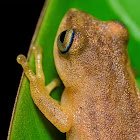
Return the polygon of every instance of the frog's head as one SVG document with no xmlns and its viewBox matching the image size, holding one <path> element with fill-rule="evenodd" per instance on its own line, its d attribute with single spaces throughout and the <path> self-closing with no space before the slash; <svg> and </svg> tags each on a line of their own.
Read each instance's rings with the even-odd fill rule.
<svg viewBox="0 0 140 140">
<path fill-rule="evenodd" d="M 56 37 L 54 45 L 54 57 L 57 70 L 60 77 L 64 83 L 65 86 L 69 87 L 74 86 L 78 86 L 79 83 L 84 84 L 91 80 L 91 77 L 95 77 L 101 72 L 108 69 L 108 67 L 112 67 L 114 59 L 119 62 L 120 58 L 121 57 L 115 58 L 115 56 L 126 56 L 126 48 L 129 36 L 126 28 L 120 22 L 114 21 L 103 22 L 84 12 L 74 9 L 70 9 L 66 14 L 63 19 L 59 27 Z"/>
</svg>

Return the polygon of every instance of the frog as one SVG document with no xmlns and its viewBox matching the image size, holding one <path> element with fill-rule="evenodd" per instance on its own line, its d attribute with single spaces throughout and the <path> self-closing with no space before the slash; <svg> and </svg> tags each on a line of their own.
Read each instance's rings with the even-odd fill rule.
<svg viewBox="0 0 140 140">
<path fill-rule="evenodd" d="M 54 61 L 57 72 L 65 87 L 61 97 L 60 104 L 50 96 L 50 94 L 54 88 L 60 86 L 60 80 L 57 78 L 54 79 L 45 87 L 45 79 L 42 64 L 42 50 L 40 46 L 33 47 L 33 52 L 35 56 L 36 74 L 32 71 L 26 58 L 24 55 L 19 55 L 17 58 L 18 63 L 22 65 L 24 71 L 30 82 L 31 95 L 34 102 L 39 109 L 44 115 L 57 129 L 63 133 L 66 133 L 66 139 L 69 140 L 122 140 L 135 140 L 140 139 L 140 134 L 139 136 L 140 128 L 139 126 L 140 122 L 140 112 L 139 91 L 133 72 L 132 74 L 131 65 L 127 50 L 127 46 L 129 39 L 129 32 L 125 25 L 119 21 L 111 20 L 113 21 L 102 21 L 83 11 L 73 8 L 64 15 L 57 32 L 53 49 Z"/>
</svg>

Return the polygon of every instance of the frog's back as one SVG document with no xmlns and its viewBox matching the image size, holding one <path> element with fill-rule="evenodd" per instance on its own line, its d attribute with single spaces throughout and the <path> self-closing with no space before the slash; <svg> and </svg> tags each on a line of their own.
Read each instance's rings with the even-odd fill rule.
<svg viewBox="0 0 140 140">
<path fill-rule="evenodd" d="M 62 80 L 65 86 L 65 90 L 64 95 L 66 94 L 72 107 L 73 113 L 73 123 L 71 129 L 67 133 L 67 139 L 70 140 L 99 139 L 104 140 L 122 139 L 133 140 L 138 139 L 140 129 L 139 126 L 140 121 L 138 93 L 138 88 L 134 77 L 131 71 L 130 63 L 127 52 L 127 43 L 129 39 L 129 35 L 127 30 L 125 26 L 119 22 L 115 21 L 102 22 L 88 14 L 84 12 L 74 9 L 72 9 L 65 15 L 59 28 L 57 38 L 60 33 L 65 30 L 69 29 L 73 29 L 74 33 L 73 41 L 69 50 L 65 54 L 60 53 L 56 41 L 54 47 L 54 53 L 56 62 L 56 66 L 58 73 Z"/>
<path fill-rule="evenodd" d="M 67 132 L 67 139 L 70 140 L 76 139 L 79 140 L 85 139 L 89 140 L 93 139 L 105 139 L 109 140 L 116 139 L 122 140 L 127 139 L 133 140 L 138 139 L 140 118 L 139 109 L 139 103 L 136 92 L 134 86 L 134 90 L 129 87 L 124 88 L 121 93 L 119 92 L 115 89 L 110 89 L 106 90 L 106 87 L 98 88 L 93 86 L 91 91 L 89 89 L 85 94 L 84 90 L 79 91 L 79 93 L 73 93 L 73 91 L 68 91 L 68 93 L 72 94 L 74 94 L 70 97 L 73 108 L 74 117 L 73 121 L 73 125 L 69 132 Z M 135 79 L 131 79 L 129 80 L 133 80 Z M 123 86 L 127 86 L 129 85 L 125 85 Z"/>
</svg>

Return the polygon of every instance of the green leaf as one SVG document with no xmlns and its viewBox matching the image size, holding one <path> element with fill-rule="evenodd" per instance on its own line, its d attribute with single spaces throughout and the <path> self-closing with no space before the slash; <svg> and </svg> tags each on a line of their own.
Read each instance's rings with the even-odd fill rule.
<svg viewBox="0 0 140 140">
<path fill-rule="evenodd" d="M 45 75 L 46 81 L 46 85 L 54 78 L 58 77 L 55 67 L 54 63 L 53 54 L 53 45 L 56 33 L 60 23 L 65 13 L 71 8 L 76 8 L 87 12 L 97 18 L 101 20 L 106 20 L 104 21 L 113 20 L 119 20 L 123 22 L 128 28 L 130 32 L 130 40 L 128 46 L 128 50 L 132 65 L 136 70 L 138 74 L 136 78 L 139 87 L 140 89 L 140 54 L 139 56 L 140 50 L 140 17 L 139 19 L 140 7 L 139 9 L 140 1 L 138 0 L 96 0 L 50 0 L 45 6 L 43 11 L 37 28 L 31 44 L 30 49 L 28 56 L 29 56 L 29 62 L 32 68 L 35 72 L 35 63 L 34 56 L 31 51 L 32 45 L 40 45 L 43 49 L 43 68 Z M 54 140 L 61 139 L 61 140 L 65 139 L 65 134 L 63 134 L 56 129 L 43 115 L 35 105 L 32 100 L 30 93 L 29 80 L 23 75 L 19 89 L 14 109 L 10 126 L 8 139 L 15 140 L 23 139 L 24 140 L 29 139 L 36 140 L 34 139 L 41 140 Z M 60 99 L 62 91 L 64 87 L 62 86 L 54 90 L 51 96 L 56 99 Z"/>
</svg>

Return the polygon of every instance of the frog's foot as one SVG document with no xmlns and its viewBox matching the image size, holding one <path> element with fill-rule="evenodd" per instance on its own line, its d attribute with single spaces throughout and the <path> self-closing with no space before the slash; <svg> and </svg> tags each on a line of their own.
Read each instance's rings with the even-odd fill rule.
<svg viewBox="0 0 140 140">
<path fill-rule="evenodd" d="M 18 63 L 21 64 L 26 75 L 30 81 L 35 81 L 36 79 L 35 73 L 32 71 L 30 67 L 28 62 L 27 61 L 25 56 L 23 55 L 18 55 L 17 60 Z"/>
<path fill-rule="evenodd" d="M 60 85 L 60 83 L 58 79 L 54 79 L 51 83 L 46 86 L 45 85 L 45 79 L 44 74 L 42 68 L 42 52 L 40 47 L 34 47 L 33 50 L 35 56 L 36 74 L 32 71 L 27 61 L 25 56 L 21 55 L 20 54 L 17 58 L 18 63 L 21 64 L 27 77 L 28 77 L 30 81 L 30 85 L 31 95 L 34 102 L 41 111 L 45 116 L 45 117 L 53 123 L 61 132 L 65 132 L 69 131 L 72 125 L 73 119 L 72 120 L 73 115 L 72 110 L 67 107 L 63 107 L 59 104 L 49 95 L 52 90 L 56 87 Z"/>
<path fill-rule="evenodd" d="M 43 89 L 44 87 L 45 93 L 50 94 L 51 91 L 56 87 L 60 85 L 60 81 L 57 79 L 51 80 L 53 81 L 46 86 L 45 85 L 45 78 L 42 66 L 42 51 L 41 47 L 37 46 L 38 47 L 33 47 L 33 52 L 35 56 L 35 62 L 36 70 L 36 74 L 32 71 L 30 67 L 28 62 L 27 61 L 26 57 L 23 55 L 19 55 L 17 58 L 17 62 L 22 65 L 24 71 L 26 75 L 30 81 L 30 83 L 33 83 L 37 85 L 35 86 L 42 86 Z"/>
<path fill-rule="evenodd" d="M 33 47 L 33 52 L 35 56 L 35 60 L 36 72 L 36 76 L 38 77 L 39 81 L 43 83 L 44 86 L 45 84 L 45 79 L 43 70 L 42 65 L 42 51 L 41 47 L 37 46 L 35 47 Z"/>
</svg>

